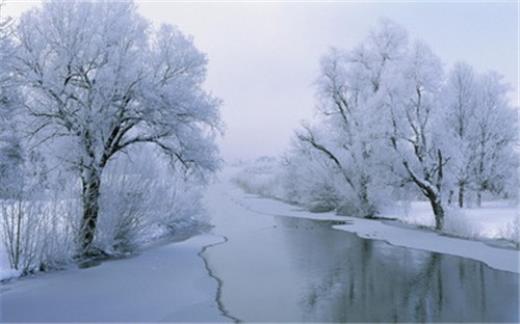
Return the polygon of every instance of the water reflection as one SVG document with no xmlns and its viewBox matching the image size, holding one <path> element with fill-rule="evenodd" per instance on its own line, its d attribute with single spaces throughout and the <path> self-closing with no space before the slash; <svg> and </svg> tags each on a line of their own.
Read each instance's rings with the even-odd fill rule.
<svg viewBox="0 0 520 324">
<path fill-rule="evenodd" d="M 415 322 L 434 321 L 513 321 L 518 322 L 518 275 L 491 269 L 482 263 L 462 258 L 391 246 L 383 242 L 361 239 L 355 235 L 331 229 L 330 223 L 283 217 L 272 217 L 272 226 L 266 226 L 264 219 L 262 229 L 255 231 L 250 227 L 247 235 L 231 237 L 229 243 L 209 250 L 210 264 L 215 267 L 215 273 L 226 283 L 223 293 L 223 301 L 230 313 L 243 320 L 250 321 L 324 321 L 344 322 L 411 321 Z"/>
</svg>

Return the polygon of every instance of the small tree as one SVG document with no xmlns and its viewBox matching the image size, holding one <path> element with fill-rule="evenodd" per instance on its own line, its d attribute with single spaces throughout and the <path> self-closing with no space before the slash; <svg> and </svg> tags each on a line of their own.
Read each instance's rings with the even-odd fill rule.
<svg viewBox="0 0 520 324">
<path fill-rule="evenodd" d="M 25 106 L 31 122 L 29 127 L 37 143 L 52 143 L 53 154 L 73 170 L 81 178 L 83 214 L 80 231 L 80 255 L 91 253 L 98 218 L 100 189 L 103 171 L 112 157 L 127 151 L 131 147 L 145 143 L 154 145 L 176 165 L 191 171 L 214 171 L 217 166 L 217 151 L 214 140 L 215 131 L 219 129 L 218 100 L 201 89 L 205 76 L 207 59 L 193 45 L 192 40 L 170 25 L 163 25 L 156 31 L 138 14 L 133 2 L 82 2 L 50 1 L 22 15 L 17 33 L 20 46 L 17 57 L 17 77 L 25 84 L 28 100 Z"/>
<path fill-rule="evenodd" d="M 478 84 L 478 91 L 474 132 L 472 139 L 475 159 L 472 164 L 473 185 L 477 196 L 477 204 L 480 208 L 482 197 L 482 192 L 487 191 L 497 193 L 503 192 L 508 183 L 519 176 L 515 171 L 518 166 L 518 155 L 515 149 L 518 139 L 518 114 L 511 106 L 507 97 L 508 87 L 503 82 L 501 76 L 493 72 L 480 76 Z"/>
</svg>

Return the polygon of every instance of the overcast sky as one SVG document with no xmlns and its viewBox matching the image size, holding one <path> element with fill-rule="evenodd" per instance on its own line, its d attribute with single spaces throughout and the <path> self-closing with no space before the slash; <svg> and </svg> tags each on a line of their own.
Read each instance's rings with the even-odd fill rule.
<svg viewBox="0 0 520 324">
<path fill-rule="evenodd" d="M 413 38 L 418 38 L 428 43 L 441 58 L 448 69 L 454 62 L 462 60 L 472 64 L 478 71 L 497 70 L 512 85 L 511 98 L 518 106 L 518 29 L 519 9 L 516 1 L 498 3 L 466 2 L 364 2 L 310 2 L 288 3 L 273 2 L 259 3 L 218 2 L 214 3 L 157 1 L 138 1 L 141 13 L 156 23 L 167 22 L 177 25 L 185 33 L 193 36 L 196 46 L 208 55 L 209 61 L 207 88 L 223 100 L 222 116 L 226 125 L 226 136 L 220 141 L 222 154 L 226 160 L 247 159 L 263 155 L 275 155 L 283 152 L 300 120 L 312 118 L 315 101 L 313 83 L 317 76 L 320 57 L 332 46 L 347 49 L 354 46 L 367 35 L 369 29 L 382 17 L 390 18 L 405 27 Z M 4 12 L 15 17 L 38 2 L 9 0 Z"/>
</svg>

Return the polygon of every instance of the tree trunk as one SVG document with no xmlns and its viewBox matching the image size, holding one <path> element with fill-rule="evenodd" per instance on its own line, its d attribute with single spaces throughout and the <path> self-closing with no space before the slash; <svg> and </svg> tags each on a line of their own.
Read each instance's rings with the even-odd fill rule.
<svg viewBox="0 0 520 324">
<path fill-rule="evenodd" d="M 80 230 L 80 237 L 81 251 L 80 253 L 82 257 L 88 256 L 91 251 L 96 229 L 99 208 L 100 182 L 100 175 L 93 171 L 91 171 L 88 177 L 83 180 L 83 215 Z"/>
<path fill-rule="evenodd" d="M 19 268 L 20 264 L 21 248 L 21 225 L 23 214 L 22 210 L 23 210 L 22 202 L 21 198 L 19 198 L 16 215 L 16 234 L 15 249 L 14 260 L 13 264 L 15 270 L 20 270 Z"/>
<path fill-rule="evenodd" d="M 435 218 L 435 229 L 438 230 L 442 230 L 444 226 L 444 209 L 440 200 L 437 196 L 438 195 L 429 195 L 428 198 L 432 207 Z"/>
<path fill-rule="evenodd" d="M 362 176 L 361 178 L 360 185 L 359 200 L 360 198 L 361 207 L 363 215 L 362 216 L 366 218 L 374 218 L 376 212 L 374 207 L 371 203 L 369 199 L 368 192 L 368 180 L 366 176 Z"/>
<path fill-rule="evenodd" d="M 482 196 L 481 189 L 478 189 L 477 192 L 477 207 L 481 207 L 482 200 Z"/>
<path fill-rule="evenodd" d="M 450 205 L 452 205 L 454 192 L 455 191 L 451 190 L 449 191 L 448 200 L 448 205 L 452 206 Z"/>
<path fill-rule="evenodd" d="M 459 207 L 462 208 L 464 207 L 464 198 L 465 188 L 465 184 L 464 182 L 460 182 L 459 184 L 458 201 Z"/>
</svg>

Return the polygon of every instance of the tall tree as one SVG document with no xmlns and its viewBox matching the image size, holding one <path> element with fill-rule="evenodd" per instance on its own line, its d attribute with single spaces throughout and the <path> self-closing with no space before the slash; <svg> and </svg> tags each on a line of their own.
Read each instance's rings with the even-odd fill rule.
<svg viewBox="0 0 520 324">
<path fill-rule="evenodd" d="M 430 202 L 435 218 L 435 226 L 438 230 L 443 229 L 445 209 L 443 198 L 444 194 L 444 172 L 445 166 L 449 159 L 443 146 L 442 121 L 443 112 L 438 102 L 439 94 L 442 83 L 442 70 L 440 61 L 425 44 L 417 42 L 410 50 L 402 64 L 395 67 L 392 79 L 387 85 L 387 106 L 389 115 L 388 122 L 388 140 L 395 153 L 394 158 L 401 165 L 403 177 L 410 180 Z"/>
<path fill-rule="evenodd" d="M 381 20 L 363 43 L 352 51 L 344 52 L 333 49 L 321 60 L 321 71 L 318 83 L 319 112 L 324 122 L 330 130 L 328 139 L 320 138 L 316 132 L 307 127 L 297 137 L 331 160 L 334 167 L 339 170 L 346 184 L 356 197 L 355 202 L 359 207 L 357 212 L 367 217 L 373 217 L 377 212 L 377 205 L 371 195 L 376 187 L 380 190 L 381 179 L 376 173 L 378 155 L 385 149 L 380 144 L 381 133 L 379 128 L 374 126 L 380 123 L 380 113 L 381 87 L 389 66 L 402 58 L 407 45 L 407 33 L 398 25 L 388 20 Z"/>
<path fill-rule="evenodd" d="M 145 19 L 138 14 L 133 2 L 118 2 L 50 1 L 22 15 L 17 32 L 20 48 L 18 56 L 18 77 L 25 85 L 28 98 L 25 108 L 31 119 L 30 129 L 39 142 L 63 148 L 55 153 L 59 159 L 77 173 L 81 180 L 83 213 L 80 231 L 80 253 L 85 256 L 93 250 L 92 244 L 96 229 L 102 172 L 113 157 L 139 145 L 153 145 L 162 153 L 171 159 L 173 165 L 180 166 L 192 172 L 214 171 L 217 166 L 217 149 L 214 142 L 215 131 L 219 129 L 218 100 L 203 90 L 202 85 L 205 78 L 207 59 L 194 46 L 191 39 L 170 25 L 163 25 L 157 30 L 152 28 Z"/>
<path fill-rule="evenodd" d="M 453 138 L 453 144 L 458 149 L 453 151 L 455 156 L 453 160 L 455 181 L 458 191 L 458 204 L 460 208 L 464 207 L 465 194 L 472 181 L 471 173 L 472 165 L 476 157 L 475 154 L 474 136 L 476 128 L 477 114 L 477 77 L 471 66 L 464 63 L 456 63 L 452 70 L 443 91 L 443 104 L 447 105 L 446 118 L 446 123 L 447 135 Z"/>
</svg>

